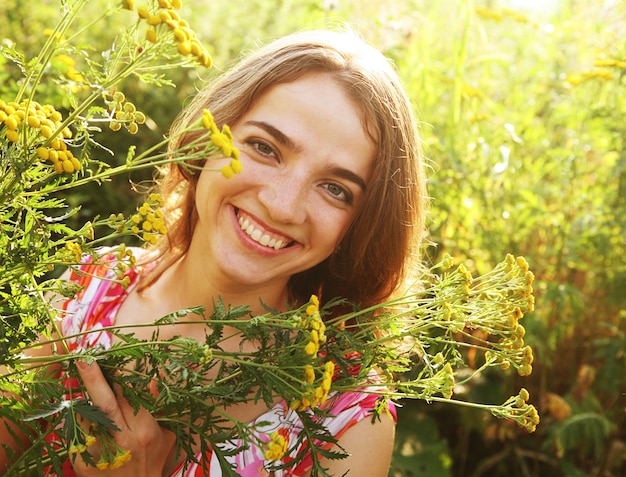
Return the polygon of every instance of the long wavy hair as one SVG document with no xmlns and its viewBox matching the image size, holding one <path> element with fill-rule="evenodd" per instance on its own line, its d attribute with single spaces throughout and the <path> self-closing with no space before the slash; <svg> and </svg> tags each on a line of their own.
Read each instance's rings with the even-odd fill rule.
<svg viewBox="0 0 626 477">
<path fill-rule="evenodd" d="M 307 300 L 311 293 L 319 293 L 322 303 L 339 296 L 365 308 L 390 298 L 417 259 L 423 233 L 426 199 L 424 167 L 416 121 L 410 102 L 392 65 L 380 52 L 363 41 L 354 33 L 315 30 L 293 34 L 274 41 L 244 59 L 196 95 L 192 101 L 181 113 L 172 126 L 170 150 L 174 151 L 195 138 L 180 133 L 199 118 L 206 107 L 211 111 L 218 126 L 235 124 L 268 89 L 278 84 L 289 83 L 311 73 L 323 72 L 331 75 L 359 108 L 365 129 L 376 146 L 376 155 L 365 195 L 338 249 L 327 259 L 310 269 L 296 274 L 289 281 L 289 291 L 294 300 Z M 160 256 L 160 265 L 142 286 L 147 286 L 187 251 L 198 219 L 195 204 L 195 196 L 199 173 L 174 162 L 164 168 L 157 182 L 159 191 L 165 200 L 165 215 L 168 219 L 168 233 L 166 239 L 157 244 L 156 251 Z"/>
</svg>

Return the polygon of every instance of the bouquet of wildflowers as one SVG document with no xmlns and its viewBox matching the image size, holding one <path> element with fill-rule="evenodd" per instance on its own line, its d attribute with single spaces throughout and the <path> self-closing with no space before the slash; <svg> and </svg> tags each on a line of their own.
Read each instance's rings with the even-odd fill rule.
<svg viewBox="0 0 626 477">
<path fill-rule="evenodd" d="M 152 195 L 129 217 L 119 214 L 93 220 L 74 230 L 65 220 L 73 214 L 56 192 L 107 179 L 117 173 L 197 158 L 230 156 L 231 163 L 217 171 L 228 178 L 242 169 L 227 126 L 219 130 L 208 110 L 192 128 L 197 139 L 175 153 L 163 152 L 169 138 L 144 151 L 129 150 L 125 164 L 112 168 L 98 156 L 107 149 L 96 140 L 102 127 L 136 133 L 147 118 L 118 88 L 121 81 L 132 75 L 157 85 L 166 84 L 158 66 L 211 67 L 211 56 L 179 13 L 180 1 L 158 0 L 139 7 L 126 0 L 102 15 L 124 15 L 133 21 L 114 49 L 103 52 L 104 64 L 91 62 L 84 72 L 69 67 L 64 78 L 53 78 L 62 88 L 70 88 L 75 101 L 65 110 L 38 101 L 38 88 L 50 79 L 50 63 L 61 60 L 70 66 L 82 40 L 79 33 L 72 33 L 73 22 L 86 0 L 63 1 L 62 16 L 35 59 L 25 59 L 15 47 L 2 46 L 0 53 L 19 66 L 24 75 L 14 98 L 0 98 L 0 364 L 6 371 L 0 378 L 0 415 L 27 433 L 38 436 L 32 446 L 14 459 L 9 475 L 40 475 L 47 468 L 61 474 L 64 460 L 79 458 L 102 469 L 122 466 L 132 456 L 112 440 L 113 423 L 86 399 L 79 383 L 71 388 L 45 374 L 48 366 L 59 363 L 69 377 L 76 376 L 75 360 L 97 360 L 112 382 L 119 384 L 131 406 L 147 408 L 162 424 L 176 434 L 179 451 L 194 456 L 193 443 L 217 453 L 228 453 L 217 444 L 236 437 L 266 449 L 264 457 L 278 468 L 293 444 L 277 433 L 269 442 L 258 443 L 253 426 L 236 421 L 223 410 L 232 404 L 262 399 L 269 407 L 277 397 L 283 398 L 304 422 L 303 435 L 314 459 L 313 475 L 325 474 L 318 457 L 341 458 L 341 452 L 328 450 L 335 440 L 315 417 L 323 415 L 325 401 L 335 392 L 358 390 L 376 374 L 376 385 L 367 391 L 379 394 L 382 400 L 411 398 L 454 403 L 486 409 L 496 416 L 511 419 L 532 432 L 539 418 L 524 389 L 501 405 L 455 401 L 455 388 L 491 367 L 514 369 L 522 376 L 532 373 L 532 351 L 524 342 L 523 314 L 533 309 L 532 275 L 524 258 L 508 256 L 483 276 L 473 277 L 462 264 L 454 268 L 451 256 L 434 266 L 413 289 L 386 303 L 345 313 L 350 305 L 336 300 L 321 308 L 315 295 L 301 308 L 281 313 L 269 309 L 262 315 L 252 316 L 248 309 L 218 302 L 209 317 L 201 308 L 184 309 L 149 325 L 173 326 L 181 317 L 207 325 L 204 343 L 179 336 L 162 341 L 156 331 L 149 340 L 139 340 L 119 325 L 107 329 L 120 339 L 111 349 L 93 348 L 78 353 L 25 358 L 43 335 L 58 347 L 67 348 L 65 340 L 79 337 L 52 338 L 57 316 L 47 294 L 72 297 L 78 289 L 63 280 L 48 277 L 58 267 L 76 267 L 86 254 L 98 261 L 102 241 L 136 236 L 151 244 L 165 231 L 160 196 Z M 122 245 L 106 252 L 122 286 L 126 284 L 124 273 L 135 261 L 131 250 Z M 221 349 L 232 329 L 255 351 L 232 353 Z M 475 350 L 480 357 L 475 373 L 459 381 L 466 348 Z M 102 453 L 96 461 L 88 449 L 98 439 Z M 87 431 L 77 424 L 83 418 L 92 423 Z M 234 475 L 223 458 L 224 475 Z M 95 240 L 95 230 L 107 232 Z M 18 396 L 38 396 L 30 402 Z"/>
</svg>

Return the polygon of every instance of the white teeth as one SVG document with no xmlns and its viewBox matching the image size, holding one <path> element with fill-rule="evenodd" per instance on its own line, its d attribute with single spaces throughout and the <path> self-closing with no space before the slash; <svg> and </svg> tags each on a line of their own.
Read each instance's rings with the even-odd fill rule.
<svg viewBox="0 0 626 477">
<path fill-rule="evenodd" d="M 239 217 L 238 220 L 242 230 L 255 241 L 265 246 L 279 250 L 286 244 L 283 240 L 279 240 L 272 238 L 267 234 L 263 234 L 263 232 L 255 227 L 250 221 L 246 218 Z"/>
</svg>

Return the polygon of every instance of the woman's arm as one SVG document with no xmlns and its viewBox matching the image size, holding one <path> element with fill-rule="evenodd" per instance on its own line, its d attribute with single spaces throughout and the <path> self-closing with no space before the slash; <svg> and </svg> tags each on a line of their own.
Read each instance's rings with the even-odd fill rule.
<svg viewBox="0 0 626 477">
<path fill-rule="evenodd" d="M 349 476 L 387 477 L 392 457 L 395 429 L 395 422 L 389 415 L 384 414 L 373 424 L 370 419 L 363 419 L 345 432 L 338 440 L 338 444 L 350 455 L 346 458 L 337 460 L 324 460 L 323 465 L 328 468 L 329 475 L 338 476 Z"/>
</svg>

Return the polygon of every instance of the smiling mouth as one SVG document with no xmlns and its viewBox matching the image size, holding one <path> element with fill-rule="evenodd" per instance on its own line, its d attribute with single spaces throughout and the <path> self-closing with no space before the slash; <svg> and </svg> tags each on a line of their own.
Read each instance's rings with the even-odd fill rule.
<svg viewBox="0 0 626 477">
<path fill-rule="evenodd" d="M 282 237 L 268 232 L 262 229 L 250 219 L 242 214 L 239 210 L 236 210 L 237 217 L 242 231 L 246 233 L 252 240 L 266 247 L 275 249 L 276 250 L 280 250 L 288 247 L 294 244 L 294 241 L 290 240 L 286 237 Z"/>
</svg>

